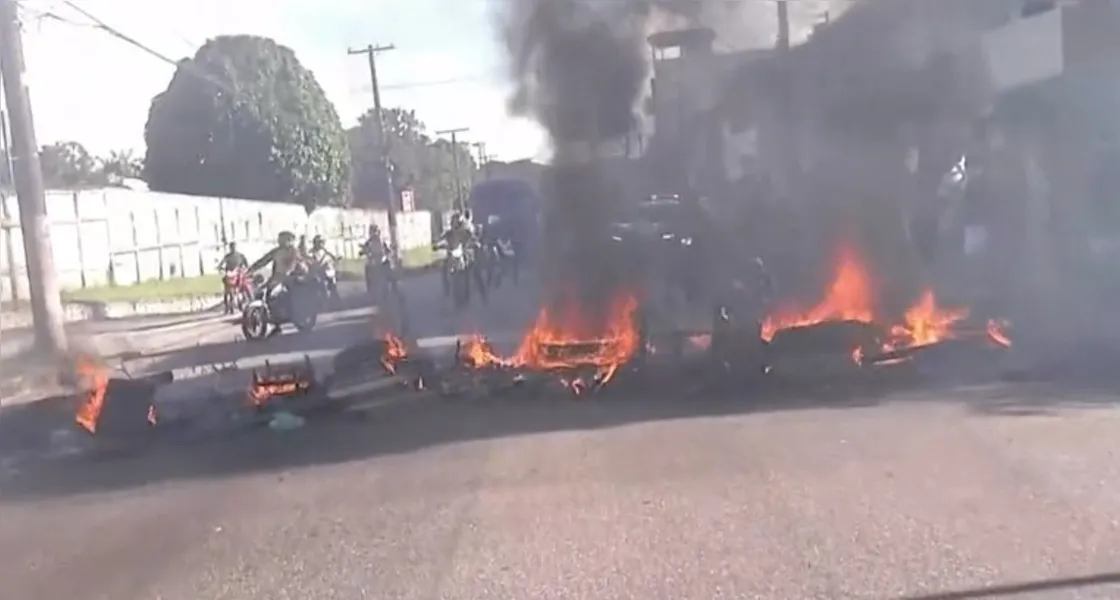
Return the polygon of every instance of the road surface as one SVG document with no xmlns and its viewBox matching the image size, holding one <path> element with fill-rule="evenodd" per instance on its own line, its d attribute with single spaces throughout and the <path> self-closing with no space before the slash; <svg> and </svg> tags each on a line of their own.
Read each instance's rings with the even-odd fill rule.
<svg viewBox="0 0 1120 600">
<path fill-rule="evenodd" d="M 106 600 L 523 599 L 903 598 L 1010 584 L 1044 589 L 1033 598 L 1117 598 L 1120 575 L 1120 416 L 1112 395 L 1003 384 L 946 392 L 920 392 L 822 405 L 793 397 L 769 404 L 748 397 L 683 399 L 667 394 L 582 401 L 420 401 L 384 406 L 363 420 L 311 424 L 287 435 L 262 431 L 203 447 L 166 449 L 143 455 L 0 479 L 0 574 L 5 598 Z M 410 283 L 419 336 L 510 327 L 531 316 L 531 303 L 511 296 L 461 319 L 438 307 L 438 279 Z M 329 348 L 369 334 L 361 314 L 338 313 L 311 336 L 288 336 L 262 345 L 260 352 L 282 354 L 285 348 Z M 245 349 L 225 327 L 199 337 L 199 349 L 154 357 L 167 366 Z"/>
<path fill-rule="evenodd" d="M 307 334 L 295 333 L 289 325 L 284 336 L 259 342 L 247 342 L 242 339 L 239 327 L 219 319 L 171 334 L 177 342 L 163 349 L 144 352 L 144 358 L 128 362 L 129 368 L 187 370 L 194 367 L 237 361 L 247 364 L 295 359 L 306 353 L 316 356 L 328 356 L 350 344 L 375 337 L 379 328 L 372 320 L 375 310 L 359 291 L 360 283 L 343 282 L 343 301 L 332 311 L 322 315 L 315 329 Z M 527 279 L 522 287 L 498 289 L 488 304 L 477 304 L 464 311 L 455 311 L 441 293 L 439 275 L 427 274 L 405 280 L 402 285 L 415 336 L 419 338 L 449 338 L 459 334 L 488 331 L 522 331 L 535 315 L 531 281 Z"/>
<path fill-rule="evenodd" d="M 1084 406 L 1053 404 L 1053 394 L 998 386 L 938 396 L 915 394 L 870 406 L 753 410 L 745 399 L 685 403 L 680 398 L 637 398 L 598 402 L 396 405 L 366 421 L 311 427 L 286 435 L 264 433 L 190 453 L 163 452 L 125 461 L 90 465 L 81 472 L 8 482 L 0 491 L 0 579 L 9 598 L 115 600 L 512 599 L 900 598 L 951 590 L 1087 576 L 1106 582 L 1120 577 L 1120 420 L 1110 398 L 1083 396 Z M 1120 587 L 1066 584 L 1032 598 L 1117 598 Z"/>
</svg>

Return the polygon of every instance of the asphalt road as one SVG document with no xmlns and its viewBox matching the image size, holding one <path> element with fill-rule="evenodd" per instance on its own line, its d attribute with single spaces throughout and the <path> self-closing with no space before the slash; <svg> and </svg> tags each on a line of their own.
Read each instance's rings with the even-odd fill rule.
<svg viewBox="0 0 1120 600">
<path fill-rule="evenodd" d="M 321 316 L 315 329 L 305 334 L 297 333 L 288 325 L 283 336 L 258 342 L 246 342 L 232 319 L 211 318 L 185 324 L 133 333 L 129 346 L 143 356 L 124 362 L 131 370 L 153 370 L 168 369 L 184 373 L 192 368 L 237 361 L 241 364 L 259 364 L 266 360 L 276 362 L 295 359 L 304 354 L 327 356 L 350 344 L 376 337 L 380 325 L 374 321 L 375 309 L 361 291 L 362 284 L 355 282 L 341 282 L 342 300 Z M 447 338 L 464 333 L 483 332 L 516 332 L 525 329 L 535 315 L 535 304 L 532 300 L 533 281 L 527 277 L 522 286 L 499 288 L 487 304 L 476 303 L 465 311 L 456 311 L 442 294 L 438 274 L 426 274 L 404 280 L 402 286 L 415 338 Z"/>
<path fill-rule="evenodd" d="M 417 599 L 630 598 L 897 598 L 950 590 L 1082 576 L 1116 579 L 1120 566 L 1120 444 L 1117 413 L 1106 398 L 1084 396 L 1086 406 L 1056 405 L 1051 392 L 1010 391 L 1001 387 L 936 396 L 916 394 L 865 407 L 746 411 L 746 399 L 687 405 L 678 398 L 622 398 L 605 402 L 397 405 L 367 421 L 310 427 L 285 435 L 264 433 L 184 454 L 168 451 L 124 461 L 90 465 L 80 472 L 9 483 L 0 493 L 0 576 L 7 597 L 29 600 L 67 598 L 125 600 L 413 598 Z M 1120 589 L 1085 585 L 1051 590 L 1034 598 L 1117 598 Z"/>
<path fill-rule="evenodd" d="M 1120 580 L 1120 422 L 1112 394 L 1003 384 L 955 391 L 896 394 L 883 398 L 829 399 L 686 399 L 663 394 L 583 401 L 545 400 L 458 402 L 427 400 L 385 406 L 361 420 L 311 425 L 287 434 L 263 432 L 185 451 L 180 447 L 0 480 L 0 596 L 29 600 L 359 599 L 541 599 L 900 598 L 1001 585 L 1056 586 L 1025 598 L 1117 598 L 1120 588 L 1092 584 Z M 530 312 L 514 298 L 458 319 L 416 288 L 411 300 L 436 312 L 417 325 L 423 333 L 511 326 Z M 355 320 L 340 317 L 300 343 L 329 345 L 362 333 Z M 203 345 L 224 352 L 224 338 Z"/>
</svg>

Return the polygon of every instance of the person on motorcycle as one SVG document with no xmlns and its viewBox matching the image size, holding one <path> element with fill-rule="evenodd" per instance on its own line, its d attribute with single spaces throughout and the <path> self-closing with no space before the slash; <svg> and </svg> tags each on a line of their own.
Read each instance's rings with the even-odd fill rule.
<svg viewBox="0 0 1120 600">
<path fill-rule="evenodd" d="M 305 235 L 300 235 L 298 239 L 298 243 L 297 247 L 299 255 L 304 259 L 306 259 L 308 255 L 308 249 Z"/>
<path fill-rule="evenodd" d="M 449 229 L 443 232 L 440 238 L 439 246 L 443 246 L 447 253 L 447 258 L 443 261 L 442 276 L 443 290 L 445 296 L 450 294 L 450 254 L 455 248 L 460 247 L 466 252 L 467 260 L 467 270 L 471 273 L 470 277 L 474 279 L 484 300 L 486 299 L 486 288 L 482 273 L 475 267 L 473 259 L 478 243 L 473 227 L 468 226 L 463 213 L 456 212 L 452 214 Z"/>
<path fill-rule="evenodd" d="M 273 269 L 265 285 L 265 298 L 269 301 L 281 290 L 286 280 L 302 266 L 302 257 L 296 244 L 296 236 L 289 231 L 283 231 L 278 236 L 276 246 L 249 267 L 249 272 L 255 272 L 271 264 Z"/>
<path fill-rule="evenodd" d="M 338 262 L 339 258 L 325 248 L 325 239 L 320 235 L 315 235 L 312 241 L 312 245 L 306 257 L 310 267 L 315 269 L 324 274 L 332 272 L 334 265 Z M 327 277 L 325 282 L 327 286 L 329 294 L 333 297 L 338 297 L 337 281 L 331 277 Z"/>
<path fill-rule="evenodd" d="M 249 264 L 244 254 L 240 253 L 237 249 L 236 242 L 229 242 L 227 248 L 227 252 L 220 261 L 218 268 L 222 271 L 230 271 L 247 268 Z"/>
<path fill-rule="evenodd" d="M 389 253 L 389 249 L 381 234 L 379 227 L 375 224 L 370 224 L 367 238 L 360 250 L 360 256 L 367 257 L 368 262 L 375 263 L 380 263 L 383 258 Z"/>
<path fill-rule="evenodd" d="M 308 253 L 308 258 L 311 264 L 317 266 L 325 266 L 339 261 L 338 257 L 325 248 L 325 240 L 320 234 L 313 237 L 311 248 Z"/>
<path fill-rule="evenodd" d="M 218 265 L 219 271 L 227 275 L 223 277 L 223 304 L 226 314 L 233 314 L 235 290 L 233 284 L 236 278 L 228 276 L 232 273 L 242 272 L 246 270 L 249 264 L 245 256 L 237 250 L 236 242 L 229 242 L 227 252 L 220 261 Z"/>
<path fill-rule="evenodd" d="M 480 265 L 485 270 L 485 280 L 488 286 L 495 287 L 501 282 L 506 264 L 506 252 L 501 240 L 496 217 L 491 217 L 487 224 L 478 226 L 476 235 L 481 256 Z"/>
</svg>

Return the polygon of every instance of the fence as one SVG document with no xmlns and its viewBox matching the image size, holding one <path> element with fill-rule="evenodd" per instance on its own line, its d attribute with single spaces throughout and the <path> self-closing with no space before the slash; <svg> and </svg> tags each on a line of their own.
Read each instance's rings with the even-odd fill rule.
<svg viewBox="0 0 1120 600">
<path fill-rule="evenodd" d="M 202 197 L 116 189 L 101 189 L 74 192 L 50 191 L 45 199 L 57 276 L 64 290 L 110 285 L 124 286 L 147 281 L 191 277 L 213 273 L 224 251 L 223 241 L 237 241 L 240 250 L 252 260 L 269 249 L 280 231 L 287 230 L 306 236 L 322 235 L 333 253 L 348 258 L 356 257 L 371 223 L 377 223 L 383 232 L 389 232 L 386 212 L 359 209 L 321 208 L 308 215 L 302 206 L 250 200 Z M 29 297 L 26 265 L 16 197 L 4 197 L 0 203 L 0 301 L 24 300 Z M 402 251 L 431 244 L 431 217 L 426 211 L 401 213 L 397 221 Z"/>
</svg>

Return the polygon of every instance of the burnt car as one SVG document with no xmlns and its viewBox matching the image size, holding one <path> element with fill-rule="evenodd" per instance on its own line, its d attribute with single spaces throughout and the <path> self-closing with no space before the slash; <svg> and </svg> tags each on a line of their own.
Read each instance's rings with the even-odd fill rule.
<svg viewBox="0 0 1120 600">
<path fill-rule="evenodd" d="M 665 250 L 676 251 L 682 247 L 689 248 L 695 241 L 695 233 L 694 220 L 690 214 L 689 208 L 679 195 L 654 195 L 640 201 L 626 204 L 620 208 L 611 224 L 612 239 L 616 242 L 623 242 L 636 244 L 650 251 L 660 252 Z"/>
<path fill-rule="evenodd" d="M 697 284 L 691 279 L 699 274 L 705 262 L 702 255 L 703 238 L 692 206 L 678 195 L 654 195 L 619 207 L 610 227 L 612 243 L 618 246 L 630 267 L 645 279 L 661 281 L 681 290 L 688 297 Z"/>
</svg>

